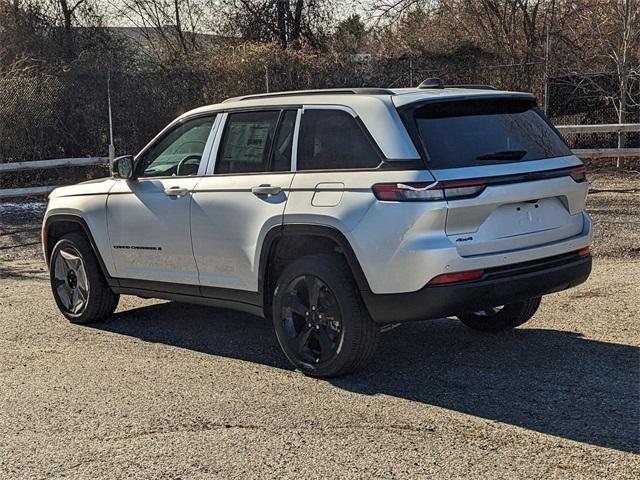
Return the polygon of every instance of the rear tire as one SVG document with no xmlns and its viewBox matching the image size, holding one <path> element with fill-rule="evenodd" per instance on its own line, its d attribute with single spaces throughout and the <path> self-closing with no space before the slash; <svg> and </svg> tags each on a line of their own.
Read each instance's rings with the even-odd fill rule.
<svg viewBox="0 0 640 480">
<path fill-rule="evenodd" d="M 103 275 L 94 252 L 84 235 L 74 232 L 64 236 L 57 242 L 52 251 L 49 264 L 51 286 L 54 298 L 59 309 L 64 316 L 72 322 L 82 324 L 100 321 L 112 315 L 116 308 L 119 300 L 119 295 L 112 292 Z"/>
<path fill-rule="evenodd" d="M 528 321 L 536 312 L 541 302 L 541 296 L 524 301 L 502 306 L 502 308 L 496 307 L 477 312 L 457 316 L 466 326 L 475 330 L 490 332 L 497 332 L 509 330 L 521 325 Z"/>
<path fill-rule="evenodd" d="M 341 255 L 331 254 L 320 254 L 302 257 L 286 267 L 278 280 L 275 291 L 272 317 L 278 342 L 289 361 L 307 375 L 324 378 L 344 375 L 363 368 L 371 357 L 376 347 L 380 329 L 368 315 L 350 271 Z"/>
</svg>

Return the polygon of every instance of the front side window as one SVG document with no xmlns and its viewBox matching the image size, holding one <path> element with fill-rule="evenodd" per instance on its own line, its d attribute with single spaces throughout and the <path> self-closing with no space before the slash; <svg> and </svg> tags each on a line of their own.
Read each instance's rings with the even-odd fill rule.
<svg viewBox="0 0 640 480">
<path fill-rule="evenodd" d="M 138 176 L 143 177 L 176 176 L 197 175 L 199 166 L 206 143 L 215 119 L 215 116 L 198 118 L 186 121 L 172 130 L 163 138 L 144 153 L 138 167 Z"/>
<path fill-rule="evenodd" d="M 238 173 L 265 172 L 269 170 L 269 163 L 272 146 L 280 111 L 258 111 L 254 112 L 229 113 L 221 142 L 215 168 L 215 173 Z"/>
<path fill-rule="evenodd" d="M 307 109 L 302 116 L 299 137 L 297 170 L 324 170 L 366 168 L 375 168 L 380 165 L 381 159 L 355 118 L 343 110 L 315 109 Z"/>
</svg>

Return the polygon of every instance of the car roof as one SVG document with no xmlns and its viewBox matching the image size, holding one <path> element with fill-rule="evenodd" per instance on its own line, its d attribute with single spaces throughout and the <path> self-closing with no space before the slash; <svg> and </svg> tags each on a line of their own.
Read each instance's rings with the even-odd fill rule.
<svg viewBox="0 0 640 480">
<path fill-rule="evenodd" d="M 530 93 L 506 91 L 500 91 L 490 86 L 469 86 L 437 88 L 344 88 L 288 91 L 265 93 L 233 97 L 225 100 L 220 103 L 201 107 L 186 113 L 185 115 L 262 106 L 310 105 L 325 104 L 346 106 L 356 110 L 361 103 L 363 98 L 373 99 L 399 107 L 411 103 L 437 99 L 449 99 L 470 97 L 501 96 L 535 98 Z"/>
<path fill-rule="evenodd" d="M 524 93 L 499 91 L 487 86 L 468 88 L 453 87 L 441 88 L 402 88 L 392 89 L 370 88 L 352 88 L 279 92 L 235 97 L 220 103 L 194 109 L 182 115 L 176 121 L 195 115 L 270 107 L 279 108 L 307 106 L 311 108 L 324 105 L 342 107 L 360 119 L 387 159 L 402 160 L 409 160 L 421 158 L 405 128 L 398 112 L 399 107 L 415 103 L 419 104 L 431 100 L 444 99 L 490 97 L 524 97 L 534 99 L 533 95 Z"/>
</svg>

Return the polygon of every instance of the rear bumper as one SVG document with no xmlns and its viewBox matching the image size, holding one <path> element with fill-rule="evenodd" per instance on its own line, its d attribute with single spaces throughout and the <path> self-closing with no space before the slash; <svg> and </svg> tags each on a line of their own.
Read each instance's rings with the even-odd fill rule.
<svg viewBox="0 0 640 480">
<path fill-rule="evenodd" d="M 592 256 L 580 257 L 574 252 L 540 260 L 489 269 L 481 280 L 448 285 L 426 286 L 416 292 L 389 294 L 374 294 L 370 292 L 362 292 L 363 299 L 373 320 L 378 323 L 401 322 L 432 319 L 480 310 L 487 307 L 512 303 L 564 290 L 584 282 L 591 272 Z"/>
</svg>

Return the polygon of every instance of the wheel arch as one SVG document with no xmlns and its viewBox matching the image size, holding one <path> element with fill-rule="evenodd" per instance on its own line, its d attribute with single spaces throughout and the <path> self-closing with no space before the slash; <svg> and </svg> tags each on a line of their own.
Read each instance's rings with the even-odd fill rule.
<svg viewBox="0 0 640 480">
<path fill-rule="evenodd" d="M 291 261 L 302 256 L 320 253 L 338 253 L 343 255 L 360 291 L 370 291 L 370 287 L 359 261 L 351 245 L 343 233 L 333 227 L 321 225 L 305 224 L 287 224 L 273 227 L 268 231 L 263 242 L 260 255 L 258 279 L 258 285 L 263 301 L 266 316 L 270 315 L 271 291 L 277 280 L 278 273 Z"/>
<path fill-rule="evenodd" d="M 96 257 L 103 275 L 109 285 L 112 286 L 117 285 L 117 281 L 111 277 L 106 267 L 100 252 L 96 244 L 87 222 L 79 215 L 65 213 L 49 215 L 45 220 L 43 226 L 43 251 L 47 267 L 49 267 L 51 253 L 56 242 L 63 236 L 68 233 L 75 232 L 79 232 L 84 234 L 88 240 Z"/>
</svg>

